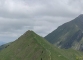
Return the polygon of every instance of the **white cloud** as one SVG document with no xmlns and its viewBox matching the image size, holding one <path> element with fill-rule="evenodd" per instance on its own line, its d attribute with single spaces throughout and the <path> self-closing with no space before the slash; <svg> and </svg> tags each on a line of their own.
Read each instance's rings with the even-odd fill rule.
<svg viewBox="0 0 83 60">
<path fill-rule="evenodd" d="M 7 42 L 14 40 L 21 35 L 26 31 L 29 30 L 33 30 L 40 35 L 43 36 L 47 35 L 49 33 L 55 29 L 59 26 L 66 22 L 67 22 L 73 19 L 81 13 L 82 11 L 83 6 L 82 5 L 80 1 L 81 1 L 83 0 L 77 1 L 79 0 L 40 0 L 42 1 L 38 0 L 0 0 L 0 41 Z"/>
</svg>

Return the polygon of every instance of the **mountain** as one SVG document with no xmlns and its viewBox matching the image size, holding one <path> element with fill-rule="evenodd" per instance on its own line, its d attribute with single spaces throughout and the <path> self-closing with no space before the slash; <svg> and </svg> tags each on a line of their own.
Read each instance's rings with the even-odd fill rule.
<svg viewBox="0 0 83 60">
<path fill-rule="evenodd" d="M 0 46 L 0 50 L 2 50 L 8 47 L 12 42 L 8 43 L 6 43 Z"/>
<path fill-rule="evenodd" d="M 64 49 L 72 48 L 76 50 L 80 50 L 83 51 L 83 14 L 80 15 L 76 18 L 75 19 L 60 26 L 55 30 L 46 36 L 45 39 L 46 39 L 51 43 L 54 45 L 59 47 L 60 48 L 66 48 Z"/>
<path fill-rule="evenodd" d="M 5 46 L 1 49 L 0 54 L 0 60 L 83 60 L 83 53 L 75 50 L 70 49 L 66 50 L 64 49 L 60 49 L 56 47 L 55 47 L 52 45 L 46 40 L 38 35 L 32 31 L 28 30 L 30 31 L 28 31 L 18 38 L 18 39 L 13 42 L 2 45 L 0 48 L 3 46 Z"/>
<path fill-rule="evenodd" d="M 62 56 L 61 52 L 59 52 L 58 48 L 54 49 L 56 48 L 54 47 L 48 42 L 43 38 L 38 35 L 32 31 L 29 30 L 16 40 L 8 45 L 6 45 L 6 47 L 0 51 L 0 60 L 56 60 L 54 59 L 59 60 L 69 60 L 69 58 L 64 56 L 66 55 L 64 53 Z M 71 60 L 75 58 L 73 56 L 73 58 Z"/>
</svg>

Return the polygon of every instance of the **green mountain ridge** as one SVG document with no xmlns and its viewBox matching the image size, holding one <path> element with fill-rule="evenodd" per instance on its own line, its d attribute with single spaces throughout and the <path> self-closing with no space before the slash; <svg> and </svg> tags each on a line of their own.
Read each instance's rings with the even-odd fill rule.
<svg viewBox="0 0 83 60">
<path fill-rule="evenodd" d="M 4 46 L 6 47 L 4 48 L 0 51 L 0 60 L 83 60 L 83 53 L 75 50 L 69 49 L 68 50 L 64 49 L 60 49 L 56 47 L 55 47 L 52 45 L 46 40 L 32 31 L 28 30 L 30 31 L 28 31 L 25 33 L 23 35 L 13 42 L 3 45 Z"/>
<path fill-rule="evenodd" d="M 80 15 L 76 18 L 75 19 L 60 26 L 55 30 L 46 36 L 45 39 L 49 40 L 48 41 L 56 46 L 58 46 L 60 48 L 66 48 L 64 49 L 72 48 L 76 50 L 81 50 L 82 52 L 83 48 L 83 14 L 81 15 Z"/>
<path fill-rule="evenodd" d="M 56 48 L 52 47 L 52 45 L 43 38 L 36 34 L 32 31 L 28 31 L 15 41 L 11 43 L 8 47 L 3 49 L 2 51 L 1 49 L 0 56 L 0 60 L 56 60 L 54 59 L 59 60 L 68 60 L 66 57 L 60 54 L 60 52 L 55 51 L 55 49 Z M 60 58 L 59 55 L 61 55 L 61 56 Z"/>
</svg>

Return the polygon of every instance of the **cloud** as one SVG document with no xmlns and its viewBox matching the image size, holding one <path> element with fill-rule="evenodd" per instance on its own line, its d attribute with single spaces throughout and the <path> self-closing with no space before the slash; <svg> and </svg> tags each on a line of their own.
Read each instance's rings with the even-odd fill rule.
<svg viewBox="0 0 83 60">
<path fill-rule="evenodd" d="M 83 5 L 82 7 L 82 2 L 79 2 L 83 0 L 62 0 L 64 1 L 60 0 L 40 0 L 42 1 L 38 0 L 0 0 L 0 41 L 5 42 L 9 42 L 14 40 L 24 33 L 24 32 L 28 30 L 32 30 L 39 34 L 39 35 L 44 36 L 46 35 L 55 29 L 59 26 L 66 22 L 67 22 L 73 19 L 81 13 L 82 11 Z"/>
<path fill-rule="evenodd" d="M 41 0 L 43 1 L 35 0 L 36 1 L 30 0 L 17 0 L 19 1 L 15 0 L 3 0 L 5 1 L 1 0 L 0 7 L 1 5 L 0 10 L 0 15 L 1 17 L 10 18 L 30 18 L 31 16 L 31 18 L 35 16 L 48 16 L 46 15 L 51 16 L 65 16 L 63 17 L 67 16 L 68 16 L 68 17 L 79 13 L 81 9 L 78 4 L 80 4 L 76 2 L 78 1 L 74 2 L 76 1 L 70 1 L 70 3 L 65 3 L 66 0 L 63 1 L 59 0 L 50 0 L 52 1 L 48 0 Z"/>
</svg>

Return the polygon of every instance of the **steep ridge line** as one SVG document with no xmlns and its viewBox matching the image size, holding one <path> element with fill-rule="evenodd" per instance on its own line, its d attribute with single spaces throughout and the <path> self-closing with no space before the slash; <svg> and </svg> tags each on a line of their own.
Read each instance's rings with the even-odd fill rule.
<svg viewBox="0 0 83 60">
<path fill-rule="evenodd" d="M 41 44 L 43 48 L 46 49 L 47 53 L 48 51 L 49 53 L 50 60 L 51 60 L 51 52 L 43 46 L 45 45 L 40 43 L 42 42 L 39 42 L 40 46 Z M 33 37 L 36 38 L 36 36 Z"/>
<path fill-rule="evenodd" d="M 49 53 L 50 60 L 51 60 L 51 52 L 47 49 L 46 49 Z"/>
</svg>

